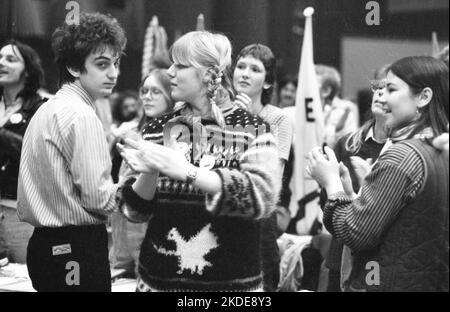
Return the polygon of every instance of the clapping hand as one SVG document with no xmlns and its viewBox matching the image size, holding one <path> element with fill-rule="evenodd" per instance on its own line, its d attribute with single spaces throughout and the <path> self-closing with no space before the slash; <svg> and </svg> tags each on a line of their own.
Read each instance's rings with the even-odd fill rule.
<svg viewBox="0 0 450 312">
<path fill-rule="evenodd" d="M 327 146 L 323 148 L 326 154 L 325 156 L 322 152 L 322 147 L 315 147 L 308 155 L 308 164 L 306 169 L 308 174 L 318 182 L 321 186 L 326 188 L 331 182 L 339 180 L 340 184 L 340 172 L 339 168 L 340 166 L 332 149 Z"/>
<path fill-rule="evenodd" d="M 146 153 L 151 153 L 153 143 L 146 141 L 136 141 L 132 139 L 125 139 L 125 145 L 117 143 L 117 148 L 123 158 L 132 170 L 142 173 L 154 173 L 158 172 L 157 167 L 146 157 Z"/>
<path fill-rule="evenodd" d="M 348 197 L 353 198 L 356 196 L 353 189 L 351 177 L 348 169 L 341 161 L 339 164 L 339 172 L 342 184 L 345 192 Z"/>
<path fill-rule="evenodd" d="M 447 124 L 447 132 L 442 134 L 434 139 L 433 142 L 434 147 L 442 151 L 443 151 L 447 158 L 448 160 L 449 156 L 449 135 L 448 130 L 449 132 L 449 127 Z"/>
<path fill-rule="evenodd" d="M 138 142 L 131 139 L 125 139 L 126 146 L 118 144 L 118 148 L 122 156 L 133 170 L 143 173 L 150 173 L 161 172 L 172 179 L 184 181 L 191 165 L 186 158 L 187 147 L 186 145 L 177 143 L 175 139 L 172 136 L 168 142 L 168 146 L 164 146 L 147 141 Z"/>
<path fill-rule="evenodd" d="M 350 157 L 351 163 L 355 171 L 355 173 L 357 177 L 358 183 L 360 187 L 362 186 L 365 179 L 372 169 L 373 161 L 371 158 L 369 158 L 365 160 L 358 156 L 352 156 Z"/>
</svg>

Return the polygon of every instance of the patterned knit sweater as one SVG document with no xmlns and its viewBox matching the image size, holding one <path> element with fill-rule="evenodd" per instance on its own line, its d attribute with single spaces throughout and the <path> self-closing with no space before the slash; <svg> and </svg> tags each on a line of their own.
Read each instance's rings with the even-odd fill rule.
<svg viewBox="0 0 450 312">
<path fill-rule="evenodd" d="M 262 288 L 260 245 L 260 220 L 270 214 L 276 207 L 280 185 L 277 150 L 268 125 L 259 118 L 239 108 L 232 108 L 224 113 L 226 127 L 222 129 L 212 122 L 203 120 L 190 126 L 180 111 L 153 120 L 143 130 L 144 139 L 163 144 L 165 135 L 176 126 L 183 128 L 182 135 L 177 138 L 178 143 L 183 142 L 190 147 L 187 156 L 195 166 L 209 167 L 220 175 L 223 190 L 214 196 L 209 196 L 188 183 L 173 180 L 160 174 L 155 197 L 150 201 L 145 201 L 136 194 L 129 185 L 123 188 L 123 198 L 127 207 L 139 213 L 151 215 L 146 236 L 141 247 L 139 272 L 143 281 L 153 290 L 164 291 L 250 291 Z M 203 139 L 199 139 L 199 133 L 203 133 Z"/>
</svg>

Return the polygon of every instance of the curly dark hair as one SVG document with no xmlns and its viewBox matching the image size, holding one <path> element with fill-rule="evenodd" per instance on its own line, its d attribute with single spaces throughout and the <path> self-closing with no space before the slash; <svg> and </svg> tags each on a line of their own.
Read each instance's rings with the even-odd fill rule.
<svg viewBox="0 0 450 312">
<path fill-rule="evenodd" d="M 269 89 L 263 89 L 261 97 L 261 103 L 264 105 L 270 103 L 276 80 L 276 59 L 271 49 L 265 45 L 257 43 L 258 44 L 252 44 L 245 47 L 241 50 L 237 56 L 233 68 L 233 72 L 236 65 L 240 58 L 248 56 L 251 56 L 261 61 L 265 67 L 266 73 L 265 82 L 271 85 Z"/>
<path fill-rule="evenodd" d="M 60 27 L 56 29 L 52 36 L 52 46 L 59 72 L 59 82 L 60 86 L 65 83 L 74 81 L 75 79 L 66 68 L 70 68 L 84 72 L 85 70 L 85 61 L 89 54 L 97 51 L 97 49 L 104 49 L 108 46 L 112 48 L 116 54 L 122 55 L 126 45 L 127 40 L 123 29 L 115 18 L 99 13 L 80 13 L 79 24 L 73 24 L 69 25 L 65 23 Z"/>
<path fill-rule="evenodd" d="M 25 69 L 22 75 L 25 75 L 24 88 L 18 93 L 17 97 L 29 98 L 35 95 L 38 90 L 41 86 L 44 79 L 44 75 L 42 67 L 40 58 L 36 51 L 33 48 L 26 44 L 15 40 L 10 40 L 5 44 L 1 46 L 3 48 L 4 46 L 11 45 L 13 46 L 13 51 L 15 54 L 17 50 L 21 55 L 24 61 Z M 3 94 L 3 90 L 4 89 L 0 88 L 0 95 Z"/>
</svg>

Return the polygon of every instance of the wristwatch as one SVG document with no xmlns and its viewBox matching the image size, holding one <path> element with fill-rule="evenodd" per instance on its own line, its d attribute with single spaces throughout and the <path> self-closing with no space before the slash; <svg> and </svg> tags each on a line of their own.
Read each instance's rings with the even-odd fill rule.
<svg viewBox="0 0 450 312">
<path fill-rule="evenodd" d="M 186 177 L 186 182 L 188 183 L 192 183 L 196 180 L 198 173 L 196 169 L 194 168 L 192 168 L 188 170 Z"/>
</svg>

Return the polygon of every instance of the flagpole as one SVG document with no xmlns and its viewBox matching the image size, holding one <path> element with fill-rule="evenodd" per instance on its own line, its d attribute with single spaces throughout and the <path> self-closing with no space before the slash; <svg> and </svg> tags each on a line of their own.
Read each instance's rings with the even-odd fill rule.
<svg viewBox="0 0 450 312">
<path fill-rule="evenodd" d="M 432 55 L 433 57 L 437 57 L 439 55 L 440 51 L 440 49 L 438 41 L 438 37 L 436 32 L 432 32 Z"/>
<path fill-rule="evenodd" d="M 197 18 L 196 30 L 199 31 L 203 31 L 205 30 L 204 21 L 204 16 L 203 14 L 199 14 Z"/>
</svg>

